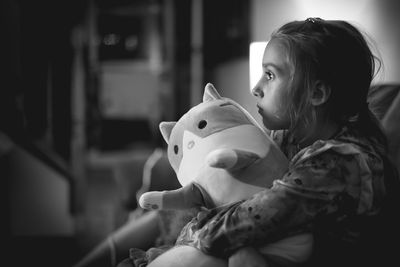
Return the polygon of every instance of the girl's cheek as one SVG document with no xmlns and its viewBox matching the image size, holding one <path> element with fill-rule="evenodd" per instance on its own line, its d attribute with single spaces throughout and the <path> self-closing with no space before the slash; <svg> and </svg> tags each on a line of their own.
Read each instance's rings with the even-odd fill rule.
<svg viewBox="0 0 400 267">
<path fill-rule="evenodd" d="M 273 117 L 277 119 L 281 119 L 282 115 L 279 109 L 278 107 L 278 109 L 274 109 L 272 113 Z"/>
</svg>

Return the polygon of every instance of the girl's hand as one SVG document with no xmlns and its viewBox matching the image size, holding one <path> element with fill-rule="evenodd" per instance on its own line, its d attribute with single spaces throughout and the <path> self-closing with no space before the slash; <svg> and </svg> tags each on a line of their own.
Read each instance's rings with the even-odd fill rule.
<svg viewBox="0 0 400 267">
<path fill-rule="evenodd" d="M 249 267 L 267 267 L 269 266 L 264 258 L 255 248 L 251 247 L 246 247 L 239 249 L 237 252 L 230 256 L 228 266 L 231 267 L 240 267 L 244 266 Z"/>
</svg>

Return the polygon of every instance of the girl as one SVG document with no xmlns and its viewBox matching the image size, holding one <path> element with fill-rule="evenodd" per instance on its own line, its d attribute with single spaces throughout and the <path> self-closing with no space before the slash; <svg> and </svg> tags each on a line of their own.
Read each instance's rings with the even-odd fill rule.
<svg viewBox="0 0 400 267">
<path fill-rule="evenodd" d="M 286 24 L 273 33 L 264 53 L 262 64 L 264 74 L 252 91 L 258 100 L 257 106 L 265 127 L 271 131 L 271 135 L 291 161 L 289 171 L 282 177 L 278 177 L 272 188 L 255 195 L 250 199 L 224 207 L 202 212 L 184 227 L 177 241 L 184 253 L 191 246 L 211 256 L 229 260 L 229 266 L 248 266 L 250 258 L 253 266 L 284 265 L 286 263 L 272 258 L 265 259 L 252 248 L 300 233 L 313 233 L 314 239 L 313 253 L 305 266 L 365 266 L 379 263 L 371 259 L 387 260 L 377 250 L 386 243 L 382 230 L 390 229 L 391 220 L 384 221 L 390 212 L 391 197 L 397 197 L 388 190 L 399 190 L 397 182 L 391 175 L 392 168 L 386 159 L 386 141 L 378 122 L 369 110 L 366 100 L 368 91 L 375 72 L 376 59 L 360 31 L 347 22 L 310 18 L 303 21 L 295 21 Z M 161 262 L 169 257 L 167 251 L 154 261 Z M 190 266 L 197 266 L 194 261 Z"/>
<path fill-rule="evenodd" d="M 273 34 L 265 50 L 262 63 L 264 73 L 252 92 L 258 99 L 257 105 L 265 127 L 271 130 L 271 134 L 291 161 L 290 169 L 286 175 L 276 180 L 272 189 L 258 194 L 251 199 L 220 210 L 212 210 L 202 215 L 203 219 L 195 219 L 185 227 L 177 243 L 193 246 L 208 254 L 226 258 L 242 248 L 251 253 L 246 247 L 275 241 L 296 233 L 312 231 L 315 239 L 314 253 L 308 263 L 323 266 L 351 266 L 354 262 L 360 267 L 372 262 L 370 256 L 378 252 L 368 253 L 367 249 L 376 240 L 370 232 L 381 231 L 373 228 L 378 218 L 386 208 L 389 188 L 391 167 L 386 160 L 385 138 L 376 120 L 369 110 L 366 99 L 371 82 L 375 74 L 375 58 L 361 33 L 352 25 L 344 21 L 327 21 L 317 18 L 310 18 L 304 21 L 294 21 L 283 26 Z M 236 257 L 238 263 L 242 258 Z"/>
</svg>

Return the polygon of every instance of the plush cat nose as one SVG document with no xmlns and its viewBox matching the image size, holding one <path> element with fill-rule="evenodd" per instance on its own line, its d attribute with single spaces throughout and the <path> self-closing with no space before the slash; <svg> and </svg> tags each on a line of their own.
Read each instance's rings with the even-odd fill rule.
<svg viewBox="0 0 400 267">
<path fill-rule="evenodd" d="M 195 141 L 192 140 L 188 142 L 187 147 L 188 149 L 192 149 L 195 145 Z"/>
<path fill-rule="evenodd" d="M 185 151 L 193 150 L 198 149 L 199 146 L 201 147 L 201 145 L 199 145 L 201 143 L 201 138 L 195 134 L 189 131 L 184 131 L 184 133 L 182 143 L 183 150 L 182 153 L 185 153 Z"/>
</svg>

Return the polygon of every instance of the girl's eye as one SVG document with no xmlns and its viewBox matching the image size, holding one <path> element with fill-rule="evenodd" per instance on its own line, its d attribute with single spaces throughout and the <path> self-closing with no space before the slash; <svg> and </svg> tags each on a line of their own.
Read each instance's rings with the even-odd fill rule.
<svg viewBox="0 0 400 267">
<path fill-rule="evenodd" d="M 272 80 L 274 77 L 273 73 L 269 71 L 266 71 L 265 74 L 267 78 L 267 80 Z"/>
</svg>

